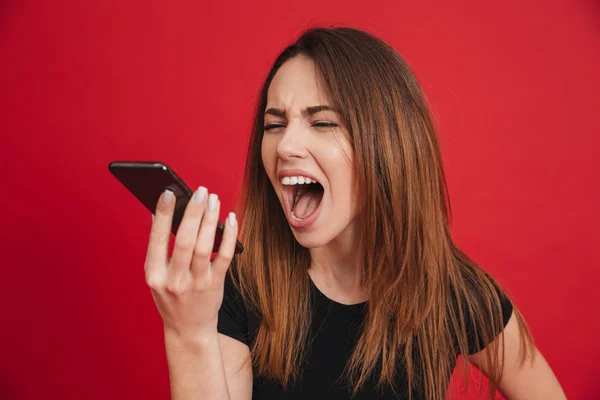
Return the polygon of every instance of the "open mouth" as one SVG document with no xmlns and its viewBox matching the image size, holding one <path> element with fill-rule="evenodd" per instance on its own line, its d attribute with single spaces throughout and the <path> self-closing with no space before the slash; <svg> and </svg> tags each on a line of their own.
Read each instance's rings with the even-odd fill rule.
<svg viewBox="0 0 600 400">
<path fill-rule="evenodd" d="M 288 185 L 285 187 L 286 199 L 291 216 L 295 221 L 302 221 L 307 219 L 312 216 L 319 207 L 323 197 L 324 189 L 320 183 L 315 182 L 308 184 L 302 184 Z"/>
</svg>

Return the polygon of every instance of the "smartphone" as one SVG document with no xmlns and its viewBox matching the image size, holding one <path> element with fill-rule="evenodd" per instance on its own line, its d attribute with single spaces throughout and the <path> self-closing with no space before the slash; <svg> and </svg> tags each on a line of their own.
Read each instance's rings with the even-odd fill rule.
<svg viewBox="0 0 600 400">
<path fill-rule="evenodd" d="M 187 205 L 194 192 L 179 178 L 171 168 L 162 162 L 140 161 L 114 161 L 109 163 L 109 171 L 144 205 L 151 213 L 155 212 L 156 206 L 160 196 L 167 188 L 174 193 L 176 201 L 172 224 L 171 232 L 175 235 L 182 219 Z M 224 227 L 222 222 L 218 221 L 217 229 L 213 248 L 213 252 L 217 252 L 221 243 Z M 236 240 L 235 253 L 240 253 L 244 250 L 242 244 Z"/>
</svg>

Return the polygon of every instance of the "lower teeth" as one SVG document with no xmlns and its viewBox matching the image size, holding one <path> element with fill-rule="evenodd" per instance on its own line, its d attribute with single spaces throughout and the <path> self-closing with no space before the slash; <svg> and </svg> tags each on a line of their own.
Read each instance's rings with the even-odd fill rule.
<svg viewBox="0 0 600 400">
<path fill-rule="evenodd" d="M 303 219 L 304 218 L 300 218 L 296 216 L 295 217 L 294 211 L 291 212 L 292 218 L 296 221 L 302 221 Z"/>
</svg>

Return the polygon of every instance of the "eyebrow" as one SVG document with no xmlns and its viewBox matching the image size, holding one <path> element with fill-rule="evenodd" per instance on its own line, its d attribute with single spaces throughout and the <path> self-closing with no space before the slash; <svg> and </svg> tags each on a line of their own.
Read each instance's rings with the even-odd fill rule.
<svg viewBox="0 0 600 400">
<path fill-rule="evenodd" d="M 310 116 L 322 111 L 332 111 L 340 114 L 339 111 L 332 107 L 327 105 L 320 105 L 316 106 L 312 106 L 305 108 L 302 112 L 303 117 Z M 265 111 L 265 115 L 269 114 L 278 117 L 285 118 L 287 113 L 283 110 L 275 108 L 270 108 Z"/>
</svg>

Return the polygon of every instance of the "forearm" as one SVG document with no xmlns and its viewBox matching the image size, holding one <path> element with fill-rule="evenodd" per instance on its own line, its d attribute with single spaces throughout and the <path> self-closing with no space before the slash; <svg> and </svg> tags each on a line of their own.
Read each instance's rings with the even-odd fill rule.
<svg viewBox="0 0 600 400">
<path fill-rule="evenodd" d="M 192 340 L 187 340 L 176 335 L 165 332 L 165 345 L 170 378 L 171 396 L 172 400 L 196 400 L 200 399 L 213 400 L 230 400 L 230 396 L 217 333 Z"/>
</svg>

